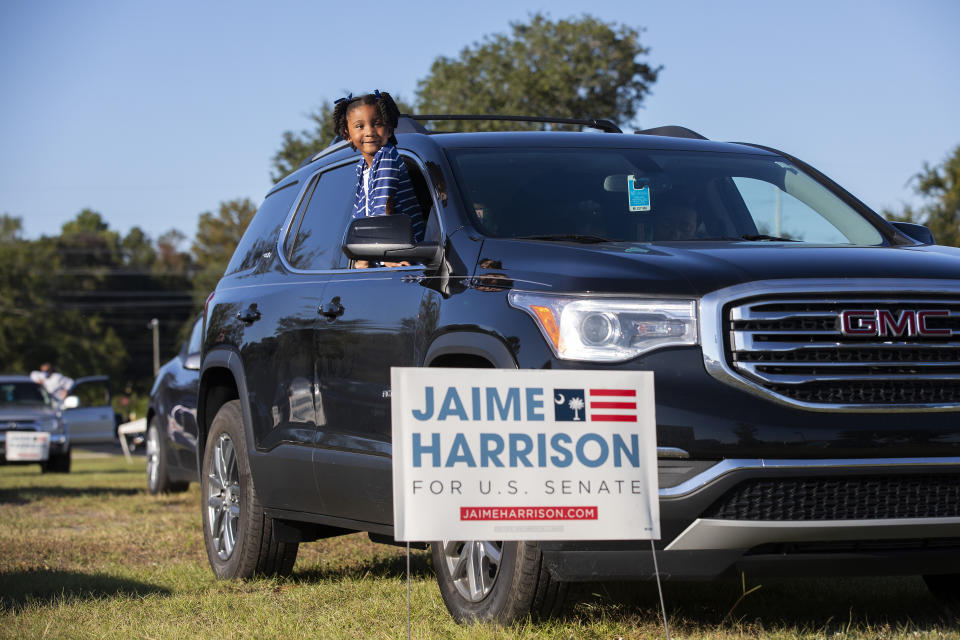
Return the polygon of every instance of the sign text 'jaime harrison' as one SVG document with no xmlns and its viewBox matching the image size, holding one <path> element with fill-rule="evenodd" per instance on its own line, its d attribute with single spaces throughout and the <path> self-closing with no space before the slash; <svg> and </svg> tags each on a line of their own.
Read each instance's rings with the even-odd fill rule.
<svg viewBox="0 0 960 640">
<path fill-rule="evenodd" d="M 393 465 L 395 537 L 399 540 L 481 539 L 643 539 L 659 537 L 653 378 L 649 372 L 626 372 L 396 368 L 392 370 Z"/>
</svg>

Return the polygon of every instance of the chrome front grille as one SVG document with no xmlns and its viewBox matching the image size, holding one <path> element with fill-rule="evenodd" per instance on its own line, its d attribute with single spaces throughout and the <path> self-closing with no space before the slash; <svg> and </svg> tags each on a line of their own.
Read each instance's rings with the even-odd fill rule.
<svg viewBox="0 0 960 640">
<path fill-rule="evenodd" d="M 703 296 L 699 304 L 701 343 L 706 371 L 720 381 L 779 403 L 812 411 L 887 412 L 960 411 L 960 281 L 949 279 L 872 278 L 832 278 L 828 279 L 785 279 L 754 281 L 716 290 Z M 862 320 L 852 320 L 860 311 L 875 317 L 882 312 L 887 317 L 886 332 L 856 331 L 870 327 Z M 925 311 L 923 332 L 905 318 Z"/>
<path fill-rule="evenodd" d="M 830 296 L 821 295 L 756 298 L 730 304 L 724 313 L 726 334 L 725 360 L 731 371 L 775 396 L 798 403 L 827 406 L 838 405 L 882 406 L 941 405 L 960 406 L 960 296 L 897 296 L 887 294 Z"/>
<path fill-rule="evenodd" d="M 8 420 L 4 420 L 0 419 L 0 432 L 3 432 L 11 430 L 37 430 L 37 421 L 28 419 Z"/>
</svg>

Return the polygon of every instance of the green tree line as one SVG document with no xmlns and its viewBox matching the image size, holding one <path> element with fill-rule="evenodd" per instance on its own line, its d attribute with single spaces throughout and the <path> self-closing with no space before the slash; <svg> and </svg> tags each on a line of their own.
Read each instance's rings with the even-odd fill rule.
<svg viewBox="0 0 960 640">
<path fill-rule="evenodd" d="M 28 241 L 22 235 L 22 219 L 6 214 L 0 215 L 0 369 L 7 372 L 27 372 L 48 361 L 71 377 L 104 373 L 111 375 L 116 390 L 129 385 L 142 393 L 148 390 L 153 373 L 153 340 L 148 325 L 154 317 L 160 322 L 160 354 L 165 360 L 175 353 L 210 291 L 214 288 L 256 207 L 249 199 L 222 202 L 217 212 L 200 213 L 196 240 L 187 248 L 185 235 L 174 228 L 153 241 L 140 227 L 133 227 L 125 236 L 113 230 L 98 212 L 86 208 L 62 226 L 59 234 Z"/>
</svg>

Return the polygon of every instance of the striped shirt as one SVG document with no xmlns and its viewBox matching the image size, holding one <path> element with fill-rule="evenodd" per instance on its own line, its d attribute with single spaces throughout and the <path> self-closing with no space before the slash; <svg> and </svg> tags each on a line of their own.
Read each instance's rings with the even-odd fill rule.
<svg viewBox="0 0 960 640">
<path fill-rule="evenodd" d="M 421 209 L 413 189 L 408 172 L 394 145 L 388 144 L 381 148 L 375 155 L 369 169 L 369 187 L 365 189 L 363 175 L 367 164 L 362 158 L 356 167 L 357 185 L 354 203 L 353 218 L 381 215 L 387 215 L 387 201 L 392 198 L 393 202 L 391 214 L 406 214 L 411 217 L 415 241 L 419 242 L 423 240 L 425 226 Z"/>
</svg>

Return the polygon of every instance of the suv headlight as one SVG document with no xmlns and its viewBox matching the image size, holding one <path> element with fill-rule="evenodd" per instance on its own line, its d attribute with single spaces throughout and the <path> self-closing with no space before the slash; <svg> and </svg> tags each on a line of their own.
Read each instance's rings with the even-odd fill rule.
<svg viewBox="0 0 960 640">
<path fill-rule="evenodd" d="M 511 305 L 526 312 L 533 317 L 557 357 L 562 359 L 601 362 L 624 361 L 662 347 L 698 344 L 696 300 L 645 299 L 614 297 L 593 297 L 569 295 L 554 295 L 513 290 L 507 295 Z"/>
<path fill-rule="evenodd" d="M 54 431 L 58 431 L 62 429 L 62 424 L 59 418 L 53 417 L 38 419 L 35 424 L 38 430 L 51 432 Z"/>
</svg>

